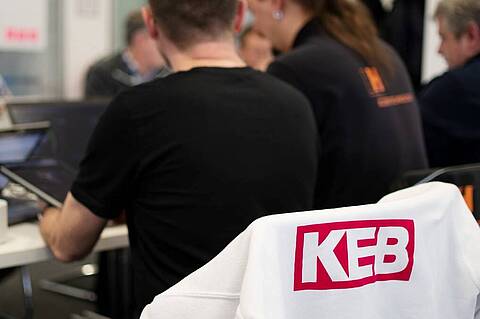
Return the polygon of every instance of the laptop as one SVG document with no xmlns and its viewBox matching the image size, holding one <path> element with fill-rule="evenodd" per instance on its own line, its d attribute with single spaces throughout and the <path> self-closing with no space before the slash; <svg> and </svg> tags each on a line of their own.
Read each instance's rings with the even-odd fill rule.
<svg viewBox="0 0 480 319">
<path fill-rule="evenodd" d="M 14 128 L 0 132 L 0 148 L 2 151 L 0 155 L 0 173 L 12 181 L 20 185 L 54 207 L 61 207 L 75 177 L 76 171 L 67 165 L 53 158 L 35 158 L 32 155 L 47 135 L 48 127 L 37 127 L 25 129 L 22 125 L 22 129 Z"/>
<path fill-rule="evenodd" d="M 71 101 L 25 101 L 19 100 L 6 104 L 13 123 L 17 125 L 27 125 L 32 122 L 47 121 L 51 124 L 48 134 L 36 147 L 26 163 L 12 163 L 2 166 L 1 172 L 12 180 L 24 186 L 49 204 L 55 207 L 60 207 L 69 191 L 76 175 L 80 162 L 84 155 L 91 135 L 100 117 L 108 106 L 109 100 L 101 100 Z"/>
<path fill-rule="evenodd" d="M 13 123 L 20 124 L 44 121 L 50 122 L 50 129 L 47 138 L 38 146 L 33 155 L 35 157 L 52 157 L 66 164 L 77 170 L 80 162 L 83 158 L 91 135 L 99 119 L 109 104 L 109 99 L 101 99 L 78 101 L 47 100 L 41 101 L 30 101 L 23 99 L 8 102 L 7 108 Z"/>
<path fill-rule="evenodd" d="M 17 168 L 21 171 L 26 169 L 27 172 L 37 165 L 31 164 L 30 159 L 35 150 L 47 134 L 49 127 L 48 122 L 21 125 L 13 125 L 8 128 L 0 129 L 0 187 L 3 197 L 8 201 L 9 205 L 8 221 L 10 225 L 29 220 L 35 218 L 39 211 L 40 207 L 37 198 L 45 197 L 48 198 L 48 194 L 43 194 L 36 189 L 37 193 L 44 196 L 34 196 L 28 192 L 34 190 L 34 186 L 29 184 L 36 184 L 38 180 L 32 179 L 31 183 L 19 176 L 23 175 L 14 172 Z M 54 204 L 58 205 L 56 201 L 48 200 Z"/>
<path fill-rule="evenodd" d="M 5 142 L 12 150 L 9 155 L 5 155 L 4 162 L 0 156 L 0 172 L 14 182 L 21 185 L 52 206 L 60 208 L 70 190 L 78 169 L 79 163 L 85 152 L 88 141 L 98 120 L 108 105 L 108 100 L 96 100 L 92 101 L 78 101 L 74 102 L 64 101 L 20 102 L 7 104 L 12 121 L 18 126 L 28 126 L 31 121 L 47 121 L 51 124 L 49 132 L 43 130 L 43 137 L 40 141 L 34 138 L 34 131 L 30 130 L 14 136 L 14 141 L 11 136 L 0 133 L 0 150 L 3 136 Z M 16 147 L 22 150 L 15 154 L 16 160 L 11 160 Z M 30 139 L 33 143 L 26 143 Z"/>
</svg>

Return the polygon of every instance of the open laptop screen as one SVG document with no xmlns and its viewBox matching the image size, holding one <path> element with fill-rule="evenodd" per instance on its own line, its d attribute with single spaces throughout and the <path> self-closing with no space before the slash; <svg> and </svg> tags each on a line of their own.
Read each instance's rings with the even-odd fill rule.
<svg viewBox="0 0 480 319">
<path fill-rule="evenodd" d="M 51 127 L 48 137 L 39 146 L 33 155 L 36 158 L 54 158 L 65 163 L 71 167 L 78 168 L 79 164 L 85 153 L 89 139 L 100 117 L 105 110 L 108 104 L 108 100 L 91 100 L 87 101 L 58 101 L 28 102 L 12 102 L 7 105 L 12 120 L 15 124 L 28 123 L 42 121 L 49 121 Z"/>
<path fill-rule="evenodd" d="M 30 155 L 35 149 L 44 136 L 46 132 L 39 130 L 35 130 L 31 131 L 7 132 L 0 132 L 0 164 L 20 163 L 24 162 L 28 160 Z"/>
</svg>

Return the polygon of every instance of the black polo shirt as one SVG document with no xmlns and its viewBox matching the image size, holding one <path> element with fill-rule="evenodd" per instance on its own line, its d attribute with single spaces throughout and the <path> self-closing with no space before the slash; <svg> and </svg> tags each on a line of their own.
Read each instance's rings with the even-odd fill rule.
<svg viewBox="0 0 480 319">
<path fill-rule="evenodd" d="M 480 55 L 477 55 L 461 67 L 447 72 L 434 80 L 421 92 L 420 100 L 426 144 L 430 165 L 434 167 L 441 167 L 480 162 Z"/>
<path fill-rule="evenodd" d="M 307 210 L 312 208 L 317 163 L 315 122 L 307 100 L 294 88 L 268 75 L 246 68 L 196 68 L 186 72 L 180 72 L 128 90 L 118 96 L 107 109 L 95 130 L 72 191 L 73 196 L 97 215 L 104 218 L 113 218 L 126 210 L 132 256 L 137 311 L 141 309 L 156 296 L 207 262 L 217 254 L 255 219 L 267 214 Z"/>
<path fill-rule="evenodd" d="M 292 50 L 280 57 L 270 65 L 268 72 L 291 84 L 303 92 L 310 101 L 317 121 L 320 147 L 319 166 L 315 204 L 315 208 L 323 208 L 362 204 L 375 202 L 390 191 L 390 187 L 394 180 L 407 171 L 426 167 L 426 159 L 418 109 L 407 73 L 401 61 L 391 48 L 385 44 L 381 44 L 391 58 L 392 69 L 388 71 L 379 69 L 369 65 L 356 53 L 332 38 L 324 32 L 316 21 L 311 21 L 298 34 Z"/>
</svg>

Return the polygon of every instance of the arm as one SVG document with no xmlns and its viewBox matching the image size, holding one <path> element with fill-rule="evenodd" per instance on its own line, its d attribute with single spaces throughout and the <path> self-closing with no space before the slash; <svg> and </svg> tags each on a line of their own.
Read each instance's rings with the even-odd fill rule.
<svg viewBox="0 0 480 319">
<path fill-rule="evenodd" d="M 65 262 L 80 259 L 89 254 L 97 241 L 108 219 L 113 219 L 119 216 L 127 205 L 129 197 L 129 188 L 136 165 L 136 157 L 138 153 L 133 148 L 134 140 L 133 131 L 127 106 L 130 100 L 123 95 L 113 101 L 101 118 L 92 136 L 85 156 L 80 166 L 79 172 L 66 199 L 62 209 L 48 209 L 41 220 L 40 227 L 42 236 L 56 258 Z"/>
<path fill-rule="evenodd" d="M 108 220 L 96 216 L 91 211 L 78 201 L 69 193 L 61 210 L 54 208 L 50 208 L 46 210 L 40 223 L 40 229 L 42 236 L 55 257 L 59 260 L 65 262 L 69 262 L 81 259 L 88 255 L 92 250 Z"/>
</svg>

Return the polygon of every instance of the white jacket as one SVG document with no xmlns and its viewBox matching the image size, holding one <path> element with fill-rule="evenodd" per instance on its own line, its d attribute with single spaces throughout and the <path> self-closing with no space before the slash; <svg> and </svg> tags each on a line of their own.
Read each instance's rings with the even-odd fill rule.
<svg viewBox="0 0 480 319">
<path fill-rule="evenodd" d="M 480 230 L 456 186 L 440 183 L 431 183 L 400 191 L 385 197 L 378 204 L 318 211 L 268 216 L 254 222 L 209 263 L 154 299 L 143 311 L 141 319 L 312 319 L 316 318 L 347 319 L 455 319 L 480 318 L 479 298 L 480 284 Z"/>
</svg>

